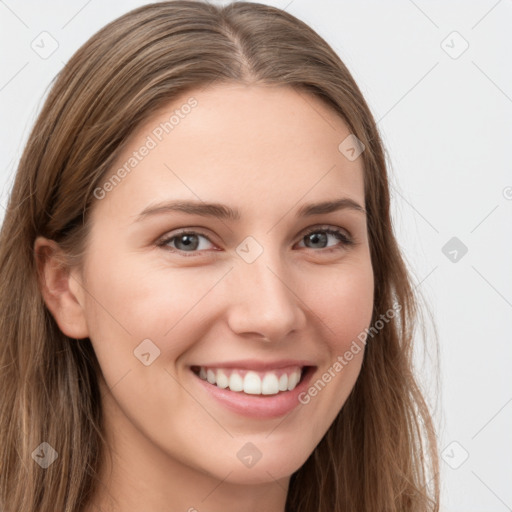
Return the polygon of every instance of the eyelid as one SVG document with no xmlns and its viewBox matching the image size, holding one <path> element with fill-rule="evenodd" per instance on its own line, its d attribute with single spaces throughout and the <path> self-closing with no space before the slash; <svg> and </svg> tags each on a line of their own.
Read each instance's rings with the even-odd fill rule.
<svg viewBox="0 0 512 512">
<path fill-rule="evenodd" d="M 352 234 L 345 228 L 338 226 L 326 224 L 315 225 L 311 227 L 307 228 L 301 232 L 300 237 L 301 238 L 311 233 L 318 231 L 334 231 L 339 232 L 344 235 L 345 235 L 347 239 L 352 241 L 354 240 Z"/>
</svg>

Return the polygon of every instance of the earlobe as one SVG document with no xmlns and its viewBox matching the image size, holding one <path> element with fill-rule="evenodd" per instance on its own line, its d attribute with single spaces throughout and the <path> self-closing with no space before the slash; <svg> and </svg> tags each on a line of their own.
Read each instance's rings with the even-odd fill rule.
<svg viewBox="0 0 512 512">
<path fill-rule="evenodd" d="M 46 305 L 63 333 L 72 338 L 81 339 L 89 336 L 85 313 L 81 283 L 73 271 L 66 265 L 62 250 L 56 242 L 43 237 L 37 237 L 34 244 L 34 256 L 38 275 L 39 287 Z"/>
</svg>

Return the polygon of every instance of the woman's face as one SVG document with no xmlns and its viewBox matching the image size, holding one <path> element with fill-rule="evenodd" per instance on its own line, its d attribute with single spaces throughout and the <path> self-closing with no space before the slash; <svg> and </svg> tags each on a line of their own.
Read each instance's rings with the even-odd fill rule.
<svg viewBox="0 0 512 512">
<path fill-rule="evenodd" d="M 305 462 L 342 408 L 360 372 L 363 350 L 353 350 L 353 342 L 371 321 L 374 282 L 367 235 L 362 160 L 341 143 L 351 134 L 346 124 L 318 99 L 285 87 L 219 85 L 186 93 L 139 128 L 96 192 L 89 243 L 76 292 L 107 385 L 102 404 L 108 431 L 128 474 L 153 470 L 144 462 L 150 455 L 153 466 L 170 472 L 195 473 L 234 483 L 259 483 L 287 478 Z M 309 205 L 344 200 L 339 209 Z M 343 355 L 351 350 L 350 362 Z"/>
</svg>

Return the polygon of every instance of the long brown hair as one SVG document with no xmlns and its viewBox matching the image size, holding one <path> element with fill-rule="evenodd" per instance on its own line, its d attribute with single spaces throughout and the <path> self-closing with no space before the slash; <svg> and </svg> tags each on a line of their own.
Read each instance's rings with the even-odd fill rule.
<svg viewBox="0 0 512 512">
<path fill-rule="evenodd" d="M 354 79 L 336 53 L 313 29 L 283 10 L 248 1 L 220 7 L 197 1 L 171 1 L 151 4 L 129 12 L 101 29 L 77 51 L 58 75 L 42 108 L 21 158 L 0 235 L 0 508 L 9 512 L 80 511 L 97 488 L 98 467 L 106 445 L 102 427 L 101 398 L 98 383 L 101 372 L 89 339 L 73 340 L 62 334 L 42 298 L 34 252 L 34 239 L 40 235 L 58 242 L 78 264 L 85 248 L 94 193 L 132 133 L 145 120 L 184 91 L 225 82 L 285 85 L 320 98 L 341 116 L 366 149 L 362 152 L 369 240 L 375 283 L 373 323 L 396 302 L 401 305 L 400 313 L 386 323 L 368 342 L 359 379 L 336 419 L 304 465 L 291 477 L 286 512 L 418 512 L 439 510 L 438 456 L 433 421 L 413 373 L 412 344 L 418 312 L 418 301 L 394 235 L 390 213 L 390 195 L 384 150 L 374 119 Z M 33 452 L 45 441 L 58 452 L 58 461 L 44 470 L 34 462 Z"/>
</svg>

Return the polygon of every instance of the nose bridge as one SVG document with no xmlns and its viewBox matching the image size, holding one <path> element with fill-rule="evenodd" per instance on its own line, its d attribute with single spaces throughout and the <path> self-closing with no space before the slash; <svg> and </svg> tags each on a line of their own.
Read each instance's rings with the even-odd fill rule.
<svg viewBox="0 0 512 512">
<path fill-rule="evenodd" d="M 261 334 L 270 341 L 275 341 L 285 336 L 291 331 L 300 328 L 305 317 L 301 307 L 301 302 L 293 291 L 293 282 L 290 282 L 290 273 L 283 262 L 278 248 L 262 247 L 258 248 L 253 240 L 249 240 L 246 246 L 243 242 L 237 250 L 240 258 L 233 271 L 233 282 L 236 289 L 230 294 L 233 299 L 229 321 L 231 328 L 239 334 L 248 332 Z"/>
</svg>

